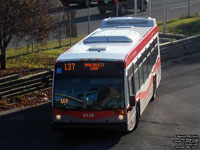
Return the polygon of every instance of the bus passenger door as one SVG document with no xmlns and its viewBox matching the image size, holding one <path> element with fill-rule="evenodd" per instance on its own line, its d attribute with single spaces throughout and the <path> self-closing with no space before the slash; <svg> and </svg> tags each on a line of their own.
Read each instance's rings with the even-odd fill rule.
<svg viewBox="0 0 200 150">
<path fill-rule="evenodd" d="M 129 107 L 127 109 L 127 113 L 128 127 L 128 131 L 134 130 L 133 129 L 135 125 L 136 117 L 135 119 L 136 115 L 136 107 L 134 106 L 135 104 L 134 105 L 135 97 L 136 96 L 130 96 L 129 99 L 129 103 L 130 101 Z"/>
<path fill-rule="evenodd" d="M 133 75 L 129 77 L 128 80 L 128 102 L 127 115 L 128 127 L 128 131 L 129 131 L 133 130 L 135 123 L 135 119 L 136 121 L 135 116 L 136 116 L 135 113 L 136 112 L 135 105 L 135 98 L 134 93 L 134 89 L 133 85 L 134 87 L 134 82 L 133 82 L 134 80 Z"/>
</svg>

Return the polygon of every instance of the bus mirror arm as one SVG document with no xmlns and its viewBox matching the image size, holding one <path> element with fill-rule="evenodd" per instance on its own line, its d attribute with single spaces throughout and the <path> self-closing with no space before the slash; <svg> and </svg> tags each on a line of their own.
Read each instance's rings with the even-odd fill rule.
<svg viewBox="0 0 200 150">
<path fill-rule="evenodd" d="M 127 108 L 127 112 L 129 112 L 134 108 L 130 106 Z"/>
</svg>

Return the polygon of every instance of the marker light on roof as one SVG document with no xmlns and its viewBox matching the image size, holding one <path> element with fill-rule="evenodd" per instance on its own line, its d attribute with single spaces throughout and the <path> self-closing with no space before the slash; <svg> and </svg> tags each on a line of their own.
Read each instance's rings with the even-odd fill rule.
<svg viewBox="0 0 200 150">
<path fill-rule="evenodd" d="M 80 61 L 84 61 L 84 59 L 80 59 Z"/>
</svg>

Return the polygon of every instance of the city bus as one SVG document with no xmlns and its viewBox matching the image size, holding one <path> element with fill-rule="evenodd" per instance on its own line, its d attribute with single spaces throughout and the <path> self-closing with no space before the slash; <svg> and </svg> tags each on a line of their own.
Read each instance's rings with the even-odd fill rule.
<svg viewBox="0 0 200 150">
<path fill-rule="evenodd" d="M 138 126 L 139 119 L 150 101 L 154 100 L 156 96 L 156 89 L 158 88 L 161 78 L 161 65 L 158 30 L 158 27 L 154 18 L 121 17 L 114 17 L 102 20 L 100 27 L 76 44 L 59 56 L 56 61 L 53 82 L 52 120 L 51 128 L 54 129 L 89 128 L 104 128 L 131 131 Z"/>
</svg>

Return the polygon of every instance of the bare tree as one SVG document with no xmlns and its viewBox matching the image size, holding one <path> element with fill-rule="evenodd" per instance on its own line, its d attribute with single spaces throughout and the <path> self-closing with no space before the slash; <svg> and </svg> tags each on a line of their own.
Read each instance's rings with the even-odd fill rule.
<svg viewBox="0 0 200 150">
<path fill-rule="evenodd" d="M 50 16 L 48 12 L 48 6 L 47 4 L 48 0 L 1 0 L 0 5 L 0 38 L 1 60 L 1 69 L 6 69 L 6 50 L 11 40 L 14 36 L 20 39 L 27 38 L 25 39 L 30 39 L 42 42 L 43 40 L 44 42 L 46 38 L 48 38 L 51 27 L 51 20 Z"/>
</svg>

